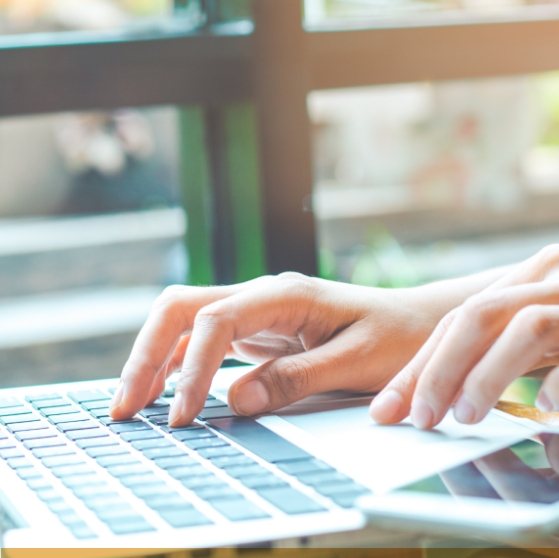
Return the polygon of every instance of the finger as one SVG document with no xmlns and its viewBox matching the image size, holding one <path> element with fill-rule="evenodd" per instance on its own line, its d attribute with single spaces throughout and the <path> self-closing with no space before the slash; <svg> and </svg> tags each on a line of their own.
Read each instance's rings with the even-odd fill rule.
<svg viewBox="0 0 559 558">
<path fill-rule="evenodd" d="M 229 404 L 238 415 L 254 415 L 279 409 L 313 394 L 340 389 L 362 391 L 367 389 L 369 379 L 365 369 L 370 365 L 369 355 L 364 354 L 360 324 L 356 324 L 342 331 L 326 343 L 303 353 L 278 358 L 267 362 L 236 381 L 230 388 L 228 396 Z"/>
<path fill-rule="evenodd" d="M 559 367 L 556 367 L 549 372 L 542 384 L 537 400 L 537 405 L 541 410 L 549 412 L 552 411 L 557 411 L 559 408 Z"/>
<path fill-rule="evenodd" d="M 527 283 L 542 281 L 547 278 L 554 276 L 559 265 L 559 244 L 551 244 L 543 248 L 534 255 L 514 267 L 512 271 L 493 283 L 487 290 L 494 290 L 516 285 Z"/>
<path fill-rule="evenodd" d="M 380 424 L 391 424 L 399 422 L 408 416 L 414 391 L 419 376 L 453 321 L 456 313 L 452 311 L 443 318 L 438 324 L 431 335 L 418 352 L 404 368 L 393 378 L 381 392 L 374 397 L 369 409 L 369 414 L 374 421 Z"/>
<path fill-rule="evenodd" d="M 559 302 L 559 290 L 556 285 L 548 283 L 536 283 L 511 287 L 493 292 L 485 292 L 468 300 L 459 309 L 453 322 L 420 375 L 413 398 L 410 416 L 414 424 L 419 428 L 430 428 L 440 422 L 453 402 L 457 397 L 468 374 L 490 347 L 516 313 L 524 307 L 533 304 L 553 304 Z"/>
<path fill-rule="evenodd" d="M 559 306 L 532 305 L 524 308 L 518 312 L 495 342 L 469 373 L 464 382 L 462 393 L 455 406 L 455 416 L 458 421 L 469 424 L 479 422 L 497 402 L 500 395 L 512 381 L 534 367 L 546 352 L 559 347 Z"/>
<path fill-rule="evenodd" d="M 191 328 L 197 311 L 211 302 L 230 295 L 243 287 L 243 283 L 229 287 L 208 287 L 204 288 L 175 286 L 166 288 L 155 302 L 151 311 L 135 342 L 130 355 L 122 371 L 120 388 L 115 394 L 110 414 L 117 419 L 129 418 L 147 404 L 152 390 L 152 385 L 159 371 L 165 366 L 173 352 L 181 336 Z"/>
<path fill-rule="evenodd" d="M 195 318 L 187 351 L 175 392 L 175 399 L 170 409 L 169 422 L 173 427 L 190 423 L 203 407 L 212 379 L 223 361 L 233 341 L 252 336 L 261 331 L 273 329 L 279 333 L 286 331 L 298 331 L 303 325 L 309 303 L 308 292 L 304 287 L 285 281 L 279 281 L 274 284 L 248 290 L 210 304 L 199 311 Z"/>
</svg>

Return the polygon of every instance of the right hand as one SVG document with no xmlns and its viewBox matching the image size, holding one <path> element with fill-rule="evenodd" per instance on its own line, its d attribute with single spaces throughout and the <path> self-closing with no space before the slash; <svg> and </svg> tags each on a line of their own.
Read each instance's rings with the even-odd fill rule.
<svg viewBox="0 0 559 558">
<path fill-rule="evenodd" d="M 308 277 L 294 272 L 276 276 L 267 276 L 232 286 L 198 287 L 175 286 L 166 289 L 156 302 L 136 341 L 122 373 L 121 383 L 115 396 L 111 413 L 116 420 L 130 417 L 161 394 L 167 376 L 177 368 L 181 370 L 169 419 L 170 425 L 177 426 L 191 422 L 202 409 L 213 378 L 225 357 L 261 364 L 233 384 L 229 393 L 229 404 L 239 415 L 252 415 L 274 410 L 314 393 L 340 389 L 370 393 L 381 389 L 410 358 L 426 339 L 440 316 L 434 315 L 421 289 L 378 289 L 350 285 Z"/>
</svg>

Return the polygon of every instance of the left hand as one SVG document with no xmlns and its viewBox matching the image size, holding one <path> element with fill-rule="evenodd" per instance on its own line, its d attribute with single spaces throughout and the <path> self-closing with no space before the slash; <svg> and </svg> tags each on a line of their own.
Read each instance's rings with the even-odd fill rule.
<svg viewBox="0 0 559 558">
<path fill-rule="evenodd" d="M 516 378 L 536 369 L 559 364 L 559 278 L 554 274 L 559 268 L 559 245 L 550 245 L 519 265 L 480 293 L 471 297 L 444 317 L 416 356 L 404 367 L 372 402 L 369 414 L 379 423 L 392 423 L 400 421 L 409 414 L 415 426 L 424 429 L 432 428 L 440 422 L 453 404 L 456 420 L 467 424 L 480 422 L 495 404 L 506 387 Z M 545 411 L 559 410 L 559 366 L 548 373 L 538 396 L 538 406 Z M 405 402 L 399 409 L 394 409 L 393 400 Z"/>
</svg>

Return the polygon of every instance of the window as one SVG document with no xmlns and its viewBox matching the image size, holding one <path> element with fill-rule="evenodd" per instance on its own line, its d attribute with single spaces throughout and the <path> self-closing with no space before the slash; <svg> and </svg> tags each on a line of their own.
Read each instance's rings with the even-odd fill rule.
<svg viewBox="0 0 559 558">
<path fill-rule="evenodd" d="M 317 246 L 321 248 L 320 269 L 337 277 L 388 284 L 419 281 L 440 273 L 436 269 L 419 269 L 415 262 L 438 249 L 464 247 L 471 238 L 529 227 L 537 243 L 543 233 L 510 201 L 516 194 L 542 206 L 541 223 L 553 231 L 552 203 L 555 198 L 555 72 L 559 63 L 559 9 L 555 2 L 492 1 L 488 2 L 313 0 L 177 0 L 173 5 L 153 0 L 151 13 L 130 15 L 139 3 L 105 0 L 104 5 L 124 11 L 120 22 L 95 30 L 76 24 L 46 23 L 42 18 L 28 19 L 28 26 L 5 30 L 0 40 L 0 117 L 7 120 L 64 113 L 99 114 L 114 130 L 122 107 L 148 121 L 159 109 L 174 114 L 177 153 L 176 196 L 186 208 L 187 219 L 168 232 L 176 239 L 186 229 L 189 280 L 195 283 L 222 282 L 289 269 L 315 274 L 318 269 Z M 492 88 L 510 90 L 511 117 L 520 118 L 514 106 L 541 113 L 536 131 L 522 131 L 504 169 L 518 173 L 498 180 L 489 189 L 466 187 L 460 211 L 456 208 L 453 164 L 439 175 L 431 169 L 444 151 L 434 145 L 453 124 L 452 107 L 468 107 L 474 97 L 490 99 Z M 391 141 L 390 163 L 366 168 L 372 159 L 365 147 L 370 138 L 358 145 L 366 155 L 347 159 L 337 133 L 347 133 L 355 119 L 345 110 L 356 102 L 368 106 L 372 133 L 381 126 L 403 137 Z M 381 253 L 397 260 L 397 273 L 386 277 L 359 265 L 359 258 L 380 242 L 389 247 Z M 498 130 L 466 149 L 464 168 L 490 172 L 475 147 L 500 137 Z M 389 97 L 402 99 L 407 108 L 396 114 L 392 105 L 381 118 L 373 110 Z M 464 118 L 458 132 L 467 139 L 485 119 Z M 127 345 L 118 358 L 108 359 L 99 375 L 117 374 Z M 48 360 L 49 345 L 35 362 L 54 370 L 61 356 Z M 411 161 L 409 142 L 416 142 L 421 161 Z M 457 209 L 452 223 L 441 218 L 449 207 Z M 2 2 L 4 23 L 14 2 Z M 416 199 L 409 191 L 413 183 L 422 184 Z M 374 242 L 362 225 L 373 222 Z M 56 185 L 50 179 L 48 189 L 53 199 Z M 173 210 L 173 196 L 162 201 Z M 350 141 L 361 141 L 363 130 Z M 341 222 L 348 237 L 339 234 Z M 68 345 L 62 355 L 72 354 Z M 464 264 L 464 251 L 457 262 Z"/>
</svg>

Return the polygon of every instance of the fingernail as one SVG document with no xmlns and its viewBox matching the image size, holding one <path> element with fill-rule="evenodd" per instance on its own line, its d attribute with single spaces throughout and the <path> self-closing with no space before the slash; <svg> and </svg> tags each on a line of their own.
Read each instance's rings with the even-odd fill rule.
<svg viewBox="0 0 559 558">
<path fill-rule="evenodd" d="M 413 401 L 410 416 L 412 422 L 415 427 L 419 429 L 429 429 L 433 425 L 434 419 L 434 413 L 431 407 L 420 397 L 416 397 Z"/>
<path fill-rule="evenodd" d="M 172 402 L 169 414 L 169 426 L 178 426 L 185 422 L 184 420 L 186 412 L 185 400 L 182 392 L 178 391 L 175 394 L 173 402 Z"/>
<path fill-rule="evenodd" d="M 477 413 L 476 409 L 470 401 L 466 395 L 462 394 L 456 403 L 454 407 L 454 416 L 457 421 L 464 424 L 471 424 L 476 422 L 476 417 Z"/>
<path fill-rule="evenodd" d="M 393 389 L 389 389 L 389 390 L 379 393 L 372 401 L 369 409 L 370 415 L 376 422 L 388 422 L 394 419 L 399 413 L 403 404 L 403 399 L 400 393 Z"/>
<path fill-rule="evenodd" d="M 112 399 L 110 411 L 111 413 L 118 408 L 123 398 L 124 390 L 124 383 L 121 381 L 118 385 Z"/>
<path fill-rule="evenodd" d="M 259 380 L 253 380 L 239 386 L 235 391 L 234 396 L 234 406 L 237 413 L 241 415 L 255 415 L 267 409 L 270 403 L 270 397 L 264 385 Z"/>
<path fill-rule="evenodd" d="M 545 412 L 550 412 L 554 410 L 554 406 L 550 399 L 544 390 L 540 390 L 536 401 L 536 405 L 538 409 Z"/>
</svg>

